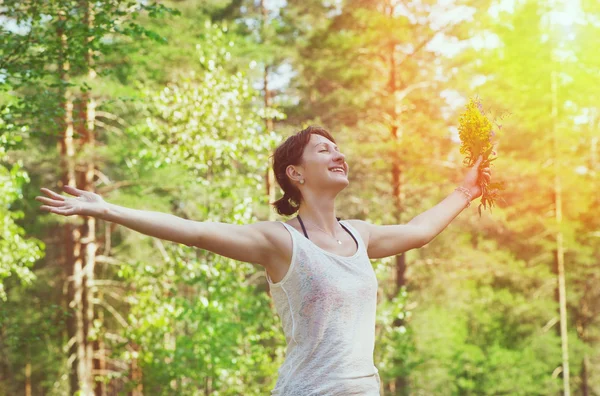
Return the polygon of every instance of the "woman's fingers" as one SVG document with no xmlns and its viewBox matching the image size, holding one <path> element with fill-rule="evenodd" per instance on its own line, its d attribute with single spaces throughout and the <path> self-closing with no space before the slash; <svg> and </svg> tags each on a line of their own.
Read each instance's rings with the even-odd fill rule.
<svg viewBox="0 0 600 396">
<path fill-rule="evenodd" d="M 68 216 L 74 214 L 74 208 L 67 208 L 69 209 L 43 205 L 39 209 L 45 211 L 52 213 Z"/>
<path fill-rule="evenodd" d="M 80 196 L 87 192 L 86 191 L 78 189 L 74 187 L 67 185 L 66 185 L 62 188 L 71 195 Z"/>
<path fill-rule="evenodd" d="M 42 205 L 41 207 L 40 205 L 40 210 L 41 210 L 53 213 L 57 213 L 57 212 L 59 209 L 58 208 L 44 205 Z"/>
<path fill-rule="evenodd" d="M 39 189 L 47 195 L 55 199 L 61 200 L 65 200 L 65 197 L 61 195 L 56 193 L 53 191 L 46 188 Z"/>
<path fill-rule="evenodd" d="M 55 211 L 55 213 L 67 216 L 75 213 L 75 209 L 73 208 L 56 208 Z"/>
<path fill-rule="evenodd" d="M 69 186 L 63 186 L 65 192 L 74 196 L 64 196 L 46 188 L 41 188 L 41 190 L 46 196 L 39 196 L 34 199 L 44 204 L 39 209 L 47 212 L 54 213 L 66 216 L 79 215 L 87 215 L 99 205 L 103 205 L 103 200 L 99 195 L 92 192 L 82 190 Z"/>
<path fill-rule="evenodd" d="M 45 197 L 38 196 L 35 199 L 47 205 L 55 207 L 59 207 L 64 205 L 64 201 L 57 201 L 57 200 Z"/>
<path fill-rule="evenodd" d="M 488 167 L 484 168 L 482 168 L 480 172 L 481 177 L 487 182 L 489 182 L 491 179 L 491 169 Z"/>
</svg>

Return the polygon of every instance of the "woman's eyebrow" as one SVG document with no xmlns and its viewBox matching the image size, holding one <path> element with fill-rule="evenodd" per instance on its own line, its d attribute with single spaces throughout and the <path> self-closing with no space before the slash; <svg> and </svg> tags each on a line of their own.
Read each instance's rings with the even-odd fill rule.
<svg viewBox="0 0 600 396">
<path fill-rule="evenodd" d="M 314 147 L 319 146 L 317 145 L 323 144 L 327 146 L 329 145 L 325 142 L 320 142 L 316 144 L 315 143 Z M 334 145 L 334 149 L 335 148 L 339 150 L 338 146 Z"/>
</svg>

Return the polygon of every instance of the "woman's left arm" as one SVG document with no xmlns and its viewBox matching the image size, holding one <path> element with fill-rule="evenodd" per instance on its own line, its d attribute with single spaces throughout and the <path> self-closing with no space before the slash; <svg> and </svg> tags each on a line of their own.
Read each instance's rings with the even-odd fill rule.
<svg viewBox="0 0 600 396">
<path fill-rule="evenodd" d="M 489 183 L 491 176 L 491 171 L 489 167 L 478 169 L 483 157 L 480 156 L 473 166 L 470 169 L 460 187 L 456 189 L 448 196 L 434 207 L 418 215 L 407 223 L 422 228 L 426 239 L 426 243 L 430 242 L 446 228 L 451 222 L 467 205 L 471 201 L 482 195 L 482 191 L 479 185 L 479 177 L 483 177 Z M 467 194 L 459 190 L 461 187 L 467 190 L 471 196 L 470 200 Z"/>
<path fill-rule="evenodd" d="M 391 225 L 375 225 L 357 219 L 353 224 L 364 232 L 366 236 L 368 254 L 371 259 L 387 257 L 397 255 L 412 249 L 419 248 L 428 243 L 444 230 L 457 215 L 466 207 L 469 200 L 466 193 L 456 190 L 441 202 L 432 208 L 420 214 L 405 224 Z M 471 200 L 481 196 L 482 192 L 478 182 L 480 176 L 484 178 L 489 182 L 491 175 L 490 168 L 478 169 L 482 159 L 481 156 L 469 171 L 462 183 L 461 187 L 465 188 L 471 195 Z"/>
</svg>

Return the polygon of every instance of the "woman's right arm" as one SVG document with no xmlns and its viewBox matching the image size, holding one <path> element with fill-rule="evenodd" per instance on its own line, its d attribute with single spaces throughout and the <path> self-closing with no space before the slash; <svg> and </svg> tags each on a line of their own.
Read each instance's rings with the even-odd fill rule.
<svg viewBox="0 0 600 396">
<path fill-rule="evenodd" d="M 171 214 L 126 208 L 108 203 L 106 208 L 97 217 L 107 221 L 119 224 L 144 234 L 162 239 L 197 247 L 235 260 L 267 266 L 269 261 L 275 254 L 276 240 L 273 239 L 274 222 L 262 222 L 246 225 L 242 225 L 217 222 L 202 222 L 180 218 Z"/>
<path fill-rule="evenodd" d="M 286 259 L 283 250 L 279 225 L 273 222 L 262 222 L 246 225 L 240 225 L 216 222 L 201 222 L 185 219 L 166 213 L 133 209 L 111 204 L 103 200 L 100 195 L 68 186 L 64 186 L 64 190 L 76 198 L 66 197 L 47 189 L 41 189 L 48 197 L 35 197 L 45 205 L 39 209 L 66 216 L 75 215 L 91 216 L 118 224 L 150 236 L 208 250 L 217 254 L 237 260 L 257 264 L 268 267 L 274 262 Z"/>
</svg>

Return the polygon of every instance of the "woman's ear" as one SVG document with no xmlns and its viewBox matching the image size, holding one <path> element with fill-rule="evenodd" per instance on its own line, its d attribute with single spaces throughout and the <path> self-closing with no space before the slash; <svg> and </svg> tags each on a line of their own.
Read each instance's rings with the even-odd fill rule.
<svg viewBox="0 0 600 396">
<path fill-rule="evenodd" d="M 286 169 L 286 175 L 289 177 L 292 182 L 300 182 L 301 179 L 303 179 L 302 174 L 302 170 L 293 165 L 289 165 Z"/>
</svg>

